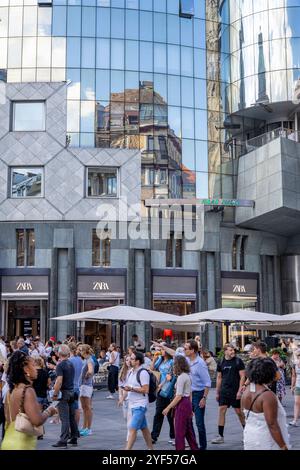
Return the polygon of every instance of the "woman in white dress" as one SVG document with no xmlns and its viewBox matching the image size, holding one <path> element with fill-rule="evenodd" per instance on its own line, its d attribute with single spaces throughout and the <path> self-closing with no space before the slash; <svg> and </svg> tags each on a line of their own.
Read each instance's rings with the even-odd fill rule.
<svg viewBox="0 0 300 470">
<path fill-rule="evenodd" d="M 250 382 L 242 396 L 241 406 L 244 411 L 246 419 L 246 424 L 244 430 L 244 450 L 287 450 L 290 448 L 288 431 L 287 432 L 286 414 L 280 402 L 274 393 L 266 386 L 275 380 L 277 369 L 276 365 L 272 359 L 268 358 L 258 358 L 251 361 L 247 367 L 246 374 Z"/>
</svg>

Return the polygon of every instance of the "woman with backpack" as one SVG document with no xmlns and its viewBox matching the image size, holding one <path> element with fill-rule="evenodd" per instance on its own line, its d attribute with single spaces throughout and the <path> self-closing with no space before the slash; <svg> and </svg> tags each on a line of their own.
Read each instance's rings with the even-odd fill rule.
<svg viewBox="0 0 300 470">
<path fill-rule="evenodd" d="M 163 411 L 170 403 L 173 398 L 175 381 L 176 383 L 176 378 L 173 373 L 173 358 L 166 351 L 162 349 L 161 354 L 153 363 L 151 369 L 159 372 L 160 376 L 157 394 L 155 415 L 153 421 L 153 426 L 151 434 L 153 444 L 156 443 L 160 434 L 164 419 Z M 174 444 L 175 434 L 173 417 L 171 411 L 167 416 L 169 424 L 169 436 L 170 438 L 169 443 Z"/>
</svg>

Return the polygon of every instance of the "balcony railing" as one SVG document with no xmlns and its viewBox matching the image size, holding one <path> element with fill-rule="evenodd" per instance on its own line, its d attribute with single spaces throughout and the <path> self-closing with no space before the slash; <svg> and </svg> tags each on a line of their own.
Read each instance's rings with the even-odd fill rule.
<svg viewBox="0 0 300 470">
<path fill-rule="evenodd" d="M 251 139 L 245 142 L 245 150 L 244 154 L 248 153 L 267 144 L 280 137 L 295 141 L 296 142 L 300 142 L 300 132 L 280 127 L 261 135 Z"/>
</svg>

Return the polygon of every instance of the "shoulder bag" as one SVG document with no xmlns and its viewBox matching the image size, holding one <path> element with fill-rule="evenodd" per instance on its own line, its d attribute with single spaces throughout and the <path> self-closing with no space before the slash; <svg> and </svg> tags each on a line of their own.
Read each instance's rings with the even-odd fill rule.
<svg viewBox="0 0 300 470">
<path fill-rule="evenodd" d="M 26 390 L 29 386 L 25 386 L 23 390 L 19 411 L 15 419 L 15 431 L 21 432 L 30 436 L 40 436 L 44 434 L 43 425 L 38 426 L 34 426 L 25 412 L 24 407 L 25 396 Z M 10 418 L 11 420 L 10 403 L 10 396 L 8 396 L 8 401 Z"/>
</svg>

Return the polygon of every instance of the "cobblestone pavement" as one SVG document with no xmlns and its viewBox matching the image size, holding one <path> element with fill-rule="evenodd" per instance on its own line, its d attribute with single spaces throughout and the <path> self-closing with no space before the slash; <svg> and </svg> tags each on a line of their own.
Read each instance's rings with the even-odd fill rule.
<svg viewBox="0 0 300 470">
<path fill-rule="evenodd" d="M 126 433 L 126 427 L 123 418 L 122 410 L 118 408 L 115 401 L 106 399 L 107 391 L 95 391 L 93 402 L 94 414 L 93 427 L 92 425 L 93 433 L 90 437 L 83 437 L 78 440 L 78 447 L 75 449 L 94 450 L 120 450 L 124 448 Z M 232 409 L 228 410 L 224 437 L 226 442 L 221 445 L 216 445 L 210 444 L 211 439 L 216 436 L 218 407 L 215 398 L 215 390 L 211 390 L 209 397 L 206 412 L 206 423 L 208 442 L 209 442 L 208 449 L 221 450 L 240 450 L 243 448 L 242 443 L 242 429 L 234 412 Z M 46 433 L 43 440 L 38 441 L 38 450 L 48 449 L 57 450 L 50 446 L 58 440 L 60 432 L 60 425 L 50 424 L 49 421 L 46 425 Z M 174 450 L 174 447 L 168 443 L 168 422 L 165 420 L 159 440 L 155 446 L 156 450 Z M 289 427 L 291 442 L 294 449 L 300 450 L 300 428 L 295 428 Z M 288 421 L 292 418 L 293 412 L 293 397 L 288 389 L 288 393 L 283 403 L 287 414 Z M 151 430 L 155 405 L 151 403 L 148 413 L 148 422 Z M 139 434 L 134 449 L 146 449 L 143 439 L 140 433 Z M 69 446 L 68 451 L 74 449 Z"/>
</svg>

